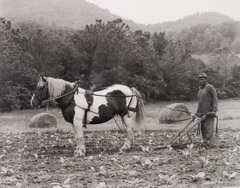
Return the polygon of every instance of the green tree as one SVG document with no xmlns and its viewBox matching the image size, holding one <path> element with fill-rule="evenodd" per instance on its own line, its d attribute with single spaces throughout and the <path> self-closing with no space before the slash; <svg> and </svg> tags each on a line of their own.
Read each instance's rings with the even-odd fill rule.
<svg viewBox="0 0 240 188">
<path fill-rule="evenodd" d="M 1 97 L 0 102 L 0 111 L 6 111 L 16 109 L 21 109 L 26 108 L 30 106 L 29 102 L 27 103 L 25 102 L 30 100 L 31 94 L 28 88 L 31 76 L 31 73 L 29 72 L 28 63 L 26 60 L 26 54 L 25 54 L 21 44 L 24 44 L 26 40 L 26 37 L 22 35 L 19 29 L 12 28 L 11 21 L 6 21 L 3 17 L 0 20 L 0 46 L 1 50 L 0 59 L 0 86 L 1 84 L 0 93 Z"/>
<path fill-rule="evenodd" d="M 235 40 L 234 41 L 232 44 L 232 48 L 233 52 L 237 53 L 235 54 L 240 54 L 240 37 Z"/>
<path fill-rule="evenodd" d="M 218 71 L 220 70 L 218 70 L 212 66 L 207 66 L 206 68 L 201 71 L 204 72 L 208 75 L 208 79 L 209 83 L 213 84 L 214 86 L 215 87 L 221 89 L 223 85 L 224 80 L 224 76 Z"/>
<path fill-rule="evenodd" d="M 230 78 L 228 78 L 226 86 L 224 89 L 224 90 L 226 94 L 225 98 L 226 97 L 230 98 L 239 97 L 240 97 L 240 92 L 239 94 L 240 86 L 240 66 L 234 65 L 231 70 L 231 74 Z"/>
<path fill-rule="evenodd" d="M 159 56 L 160 59 L 163 56 L 166 45 L 167 47 L 168 42 L 166 38 L 165 37 L 165 33 L 154 33 L 152 38 L 153 42 L 153 47 L 157 52 Z"/>
<path fill-rule="evenodd" d="M 93 84 L 92 78 L 94 67 L 94 57 L 99 44 L 101 42 L 102 36 L 104 33 L 102 32 L 103 30 L 104 25 L 101 20 L 96 20 L 96 24 L 87 25 L 85 29 L 86 30 L 80 30 L 76 32 L 72 38 L 72 40 L 76 48 L 79 53 L 78 59 L 79 63 L 78 62 L 78 67 L 83 75 L 83 81 L 85 82 L 86 88 L 90 88 Z"/>
<path fill-rule="evenodd" d="M 236 64 L 238 64 L 240 63 L 240 59 L 233 53 L 232 53 L 230 48 L 222 48 L 217 50 L 216 50 L 214 54 L 210 60 L 211 64 L 211 66 L 215 67 L 223 76 L 224 80 L 223 81 L 223 85 L 221 86 L 225 87 L 226 86 L 226 82 L 230 77 L 231 72 L 231 68 Z"/>
<path fill-rule="evenodd" d="M 133 47 L 133 43 L 131 41 L 131 33 L 128 26 L 124 23 L 123 23 L 121 19 L 117 19 L 107 23 L 103 28 L 103 33 L 101 41 L 97 49 L 96 53 L 96 57 L 94 60 L 96 64 L 94 73 L 95 77 L 94 83 L 99 87 L 107 86 L 112 84 L 119 83 L 125 83 L 125 78 L 128 74 L 124 67 L 124 66 L 128 60 L 131 49 L 130 46 Z"/>
<path fill-rule="evenodd" d="M 57 38 L 55 38 L 54 34 L 52 37 L 51 33 L 46 33 L 40 29 L 29 39 L 28 44 L 28 51 L 32 64 L 32 68 L 34 69 L 40 74 L 50 75 L 54 77 L 54 76 L 58 76 L 59 74 L 63 69 L 63 67 L 60 63 L 60 59 L 62 54 L 58 52 L 61 52 L 60 43 Z"/>
<path fill-rule="evenodd" d="M 199 62 L 193 59 L 190 54 L 190 46 L 183 44 L 179 41 L 177 42 L 169 42 L 165 49 L 165 53 L 163 57 L 162 64 L 162 69 L 164 81 L 166 82 L 167 87 L 166 89 L 167 93 L 165 99 L 171 100 L 174 99 L 187 99 L 187 100 L 196 98 L 196 91 L 198 86 L 197 81 L 197 75 L 200 70 L 204 67 L 203 63 L 199 64 Z"/>
</svg>

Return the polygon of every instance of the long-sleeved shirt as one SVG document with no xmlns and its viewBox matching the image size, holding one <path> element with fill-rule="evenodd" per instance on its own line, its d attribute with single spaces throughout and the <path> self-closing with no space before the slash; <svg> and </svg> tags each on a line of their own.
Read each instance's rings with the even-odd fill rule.
<svg viewBox="0 0 240 188">
<path fill-rule="evenodd" d="M 217 94 L 215 89 L 212 85 L 207 83 L 204 87 L 200 87 L 199 89 L 198 96 L 198 104 L 197 113 L 207 114 L 209 112 L 216 112 L 218 109 L 218 101 Z"/>
</svg>

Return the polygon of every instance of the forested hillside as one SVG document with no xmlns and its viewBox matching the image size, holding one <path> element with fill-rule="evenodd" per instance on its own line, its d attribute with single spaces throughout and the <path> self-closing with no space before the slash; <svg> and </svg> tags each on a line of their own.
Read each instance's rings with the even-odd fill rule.
<svg viewBox="0 0 240 188">
<path fill-rule="evenodd" d="M 190 43 L 179 41 L 168 40 L 165 33 L 156 33 L 144 32 L 140 30 L 134 32 L 120 19 L 115 20 L 105 23 L 99 20 L 94 24 L 88 25 L 83 29 L 77 31 L 39 25 L 33 22 L 25 22 L 20 24 L 20 28 L 16 28 L 6 19 L 2 18 L 0 23 L 0 46 L 1 50 L 0 59 L 0 96 L 0 111 L 30 108 L 29 100 L 34 90 L 39 74 L 47 76 L 57 77 L 72 81 L 80 80 L 83 88 L 89 89 L 94 86 L 97 89 L 117 83 L 124 84 L 138 88 L 144 96 L 146 100 L 171 100 L 175 99 L 186 100 L 196 99 L 198 87 L 198 82 L 197 77 L 198 73 L 204 71 L 209 75 L 209 81 L 216 86 L 220 97 L 238 97 L 240 86 L 240 65 L 235 65 L 227 72 L 213 65 L 207 67 L 203 61 L 193 58 L 191 54 L 192 47 Z M 234 57 L 237 62 L 239 60 L 226 45 L 226 48 L 218 49 L 215 57 L 222 61 L 224 66 Z"/>
<path fill-rule="evenodd" d="M 216 50 L 221 49 L 227 47 L 231 48 L 232 51 L 236 53 L 240 53 L 240 48 L 239 50 L 240 42 L 240 22 L 227 22 L 221 24 L 215 25 L 207 24 L 203 24 L 184 29 L 179 32 L 168 32 L 168 38 L 175 41 L 180 40 L 183 42 L 192 44 L 192 53 L 197 54 L 207 54 L 216 52 Z"/>
<path fill-rule="evenodd" d="M 146 100 L 192 100 L 197 98 L 198 82 L 197 77 L 198 73 L 204 71 L 209 75 L 209 82 L 215 85 L 220 98 L 235 97 L 240 97 L 240 61 L 239 57 L 240 51 L 240 24 L 225 16 L 217 14 L 198 14 L 175 22 L 177 29 L 164 32 L 152 32 L 151 27 L 136 24 L 130 21 L 120 19 L 111 13 L 83 0 L 58 0 L 56 5 L 56 0 L 4 0 L 2 6 L 4 7 L 6 17 L 0 18 L 0 111 L 5 111 L 30 108 L 30 99 L 35 87 L 39 74 L 47 76 L 62 78 L 69 81 L 81 81 L 82 87 L 88 89 L 93 87 L 97 89 L 117 83 L 124 84 L 135 87 L 140 90 Z M 178 24 L 185 28 L 178 31 Z M 204 23 L 204 20 L 210 20 L 212 23 Z M 191 25 L 195 22 L 200 25 Z M 81 7 L 77 12 L 76 7 Z M 206 15 L 211 16 L 206 19 Z"/>
<path fill-rule="evenodd" d="M 54 25 L 60 27 L 67 27 L 71 29 L 84 29 L 87 24 L 94 24 L 96 19 L 100 20 L 100 19 L 104 22 L 120 18 L 120 16 L 115 15 L 110 12 L 106 9 L 103 9 L 95 5 L 84 0 L 23 0 L 2 0 L 1 8 L 3 11 L 3 15 L 0 15 L 10 20 L 15 23 L 26 21 L 32 21 L 40 23 L 49 26 Z M 130 24 L 132 29 L 141 29 L 141 26 L 137 24 L 130 20 L 124 20 L 124 22 Z"/>
<path fill-rule="evenodd" d="M 191 45 L 191 54 L 194 54 L 194 57 L 200 59 L 204 61 L 206 65 L 213 67 L 226 77 L 229 77 L 232 69 L 235 65 L 240 66 L 240 60 L 238 54 L 240 54 L 240 22 L 227 22 L 217 25 L 212 25 L 208 24 L 200 25 L 185 29 L 178 33 L 168 32 L 167 35 L 168 40 L 176 41 L 181 40 L 183 43 Z"/>
<path fill-rule="evenodd" d="M 229 17 L 219 13 L 213 12 L 207 12 L 205 13 L 199 13 L 188 16 L 185 17 L 176 21 L 172 21 L 156 24 L 152 24 L 148 25 L 148 30 L 154 32 L 167 32 L 171 31 L 174 32 L 178 32 L 184 29 L 203 24 L 214 25 L 216 25 L 228 22 L 234 22 L 234 20 Z"/>
</svg>

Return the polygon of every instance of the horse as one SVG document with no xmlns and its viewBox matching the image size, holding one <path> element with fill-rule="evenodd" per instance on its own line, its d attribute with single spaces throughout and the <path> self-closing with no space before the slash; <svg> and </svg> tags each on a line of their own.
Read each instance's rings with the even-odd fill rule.
<svg viewBox="0 0 240 188">
<path fill-rule="evenodd" d="M 135 121 L 134 125 L 142 125 L 144 118 L 143 112 L 144 106 L 143 100 L 141 94 L 137 89 L 122 85 L 119 84 L 110 86 L 102 90 L 94 91 L 86 90 L 80 87 L 79 83 L 75 82 L 69 82 L 62 79 L 49 77 L 40 77 L 36 87 L 36 89 L 31 99 L 31 105 L 34 107 L 39 107 L 43 102 L 55 100 L 56 101 L 63 114 L 64 119 L 68 122 L 72 124 L 74 135 L 77 145 L 74 155 L 77 157 L 85 156 L 86 152 L 86 149 L 84 144 L 83 129 L 86 125 L 99 124 L 106 122 L 113 118 L 117 115 L 121 117 L 121 120 L 125 128 L 127 134 L 124 143 L 120 149 L 120 151 L 126 150 L 131 148 L 134 140 L 132 122 Z"/>
</svg>

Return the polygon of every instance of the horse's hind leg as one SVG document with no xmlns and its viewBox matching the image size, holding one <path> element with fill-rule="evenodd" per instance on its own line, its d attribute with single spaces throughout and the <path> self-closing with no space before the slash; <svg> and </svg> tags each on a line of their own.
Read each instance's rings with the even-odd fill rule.
<svg viewBox="0 0 240 188">
<path fill-rule="evenodd" d="M 128 112 L 125 116 L 121 117 L 123 124 L 125 128 L 126 132 L 127 135 L 124 143 L 120 150 L 123 150 L 130 149 L 133 143 L 134 139 L 133 133 L 132 122 L 133 122 L 132 119 L 133 114 L 132 112 Z"/>
</svg>

